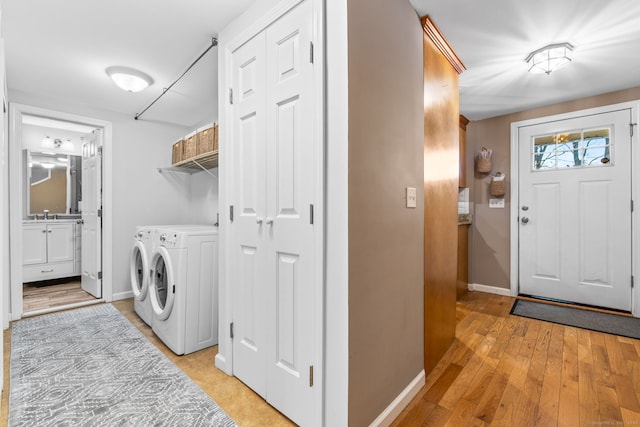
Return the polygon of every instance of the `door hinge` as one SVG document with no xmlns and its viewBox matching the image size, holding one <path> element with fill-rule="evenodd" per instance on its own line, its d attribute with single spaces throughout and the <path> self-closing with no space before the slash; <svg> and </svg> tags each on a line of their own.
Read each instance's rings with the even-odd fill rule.
<svg viewBox="0 0 640 427">
<path fill-rule="evenodd" d="M 173 285 L 172 288 L 172 293 L 175 294 L 175 285 Z"/>
<path fill-rule="evenodd" d="M 233 339 L 234 337 L 234 324 L 232 321 L 230 324 L 230 339 Z"/>
<path fill-rule="evenodd" d="M 314 46 L 313 42 L 310 42 L 310 63 L 313 64 L 314 62 Z"/>
<path fill-rule="evenodd" d="M 634 202 L 635 201 L 631 200 L 631 212 L 634 212 Z"/>
<path fill-rule="evenodd" d="M 103 146 L 98 146 L 97 149 L 97 154 L 100 156 L 104 155 L 103 154 Z"/>
<path fill-rule="evenodd" d="M 98 280 L 101 280 L 103 275 L 102 271 L 101 271 L 97 273 L 97 276 Z"/>
<path fill-rule="evenodd" d="M 313 387 L 314 383 L 314 369 L 313 365 L 310 365 L 309 370 L 309 386 L 312 387 Z"/>
<path fill-rule="evenodd" d="M 230 222 L 233 222 L 234 220 L 234 209 L 233 205 L 230 205 Z"/>
<path fill-rule="evenodd" d="M 310 204 L 310 224 L 314 225 L 314 205 L 312 204 Z"/>
<path fill-rule="evenodd" d="M 634 288 L 634 277 L 632 274 L 631 279 L 631 288 Z"/>
<path fill-rule="evenodd" d="M 634 127 L 638 125 L 637 123 L 631 123 L 629 124 L 630 128 L 630 136 L 633 137 L 634 133 Z"/>
<path fill-rule="evenodd" d="M 231 87 L 229 90 L 229 104 L 233 105 L 233 90 Z"/>
<path fill-rule="evenodd" d="M 103 211 L 102 209 L 98 209 L 97 214 L 97 216 L 101 218 L 103 215 Z"/>
</svg>

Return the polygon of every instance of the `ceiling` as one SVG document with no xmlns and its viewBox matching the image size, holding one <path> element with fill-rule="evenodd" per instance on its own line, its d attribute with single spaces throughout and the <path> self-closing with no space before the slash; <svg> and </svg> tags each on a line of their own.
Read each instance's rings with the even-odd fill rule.
<svg viewBox="0 0 640 427">
<path fill-rule="evenodd" d="M 211 43 L 211 39 L 256 0 L 101 0 L 97 1 L 77 0 L 1 0 L 9 89 L 123 113 L 133 116 L 140 112 L 169 86 Z M 636 0 L 540 0 L 536 1 L 492 0 L 479 1 L 459 0 L 410 0 L 420 15 L 430 15 L 467 68 L 460 78 L 461 113 L 474 120 L 640 85 L 640 3 Z M 192 128 L 217 119 L 217 51 L 215 47 L 159 101 L 144 114 L 141 119 L 173 123 Z M 528 53 L 547 44 L 568 41 L 576 47 L 573 63 L 551 75 L 529 74 L 524 59 Z M 117 88 L 103 71 L 111 65 L 133 67 L 151 75 L 155 83 L 140 93 L 127 93 Z"/>
<path fill-rule="evenodd" d="M 190 64 L 211 44 L 211 39 L 256 0 L 65 0 L 61 1 L 41 0 L 2 0 L 2 23 L 5 42 L 8 88 L 55 99 L 64 99 L 71 103 L 101 108 L 134 116 L 148 105 L 185 71 Z M 217 117 L 217 50 L 215 47 L 161 99 L 142 116 L 141 120 L 160 121 L 191 127 L 214 121 Z M 105 73 L 107 66 L 128 66 L 149 74 L 154 80 L 154 84 L 142 92 L 130 93 L 117 88 Z"/>
<path fill-rule="evenodd" d="M 476 120 L 632 87 L 640 85 L 640 3 L 636 0 L 540 0 L 532 1 L 518 0 L 410 0 L 421 16 L 428 14 L 438 27 L 467 68 L 460 78 L 460 95 L 461 113 L 471 120 Z M 567 41 L 575 46 L 573 63 L 549 75 L 528 73 L 525 59 L 530 52 L 546 45 Z"/>
</svg>

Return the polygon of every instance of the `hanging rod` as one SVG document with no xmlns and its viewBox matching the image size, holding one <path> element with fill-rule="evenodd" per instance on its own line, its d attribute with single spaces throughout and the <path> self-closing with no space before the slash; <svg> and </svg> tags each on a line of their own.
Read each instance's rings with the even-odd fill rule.
<svg viewBox="0 0 640 427">
<path fill-rule="evenodd" d="M 211 45 L 194 61 L 189 66 L 177 79 L 166 88 L 164 88 L 161 94 L 157 97 L 143 110 L 135 115 L 134 119 L 137 120 L 151 107 L 163 96 L 189 71 L 205 56 L 212 48 L 218 46 L 218 39 L 214 36 L 211 41 Z"/>
</svg>

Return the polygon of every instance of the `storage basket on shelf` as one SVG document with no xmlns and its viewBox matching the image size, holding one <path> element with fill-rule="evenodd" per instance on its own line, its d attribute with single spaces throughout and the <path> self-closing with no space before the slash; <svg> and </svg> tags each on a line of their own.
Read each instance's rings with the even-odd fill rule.
<svg viewBox="0 0 640 427">
<path fill-rule="evenodd" d="M 197 155 L 197 133 L 193 133 L 185 137 L 183 144 L 183 160 L 187 160 L 192 158 Z"/>
<path fill-rule="evenodd" d="M 172 149 L 172 164 L 180 163 L 183 159 L 183 145 L 184 141 L 182 139 L 173 144 Z"/>
<path fill-rule="evenodd" d="M 216 151 L 218 149 L 217 138 L 217 124 L 212 124 L 212 125 L 202 128 L 197 132 L 197 146 L 196 153 L 197 155 L 209 153 Z"/>
</svg>

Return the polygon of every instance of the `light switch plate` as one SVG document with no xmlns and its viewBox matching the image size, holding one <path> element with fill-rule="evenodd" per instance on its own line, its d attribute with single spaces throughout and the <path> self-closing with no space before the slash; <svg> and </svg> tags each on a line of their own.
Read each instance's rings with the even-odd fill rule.
<svg viewBox="0 0 640 427">
<path fill-rule="evenodd" d="M 489 208 L 505 208 L 505 200 L 503 199 L 489 199 Z"/>
<path fill-rule="evenodd" d="M 417 206 L 417 192 L 416 188 L 412 187 L 407 187 L 406 190 L 406 207 L 409 208 L 416 208 Z"/>
</svg>

